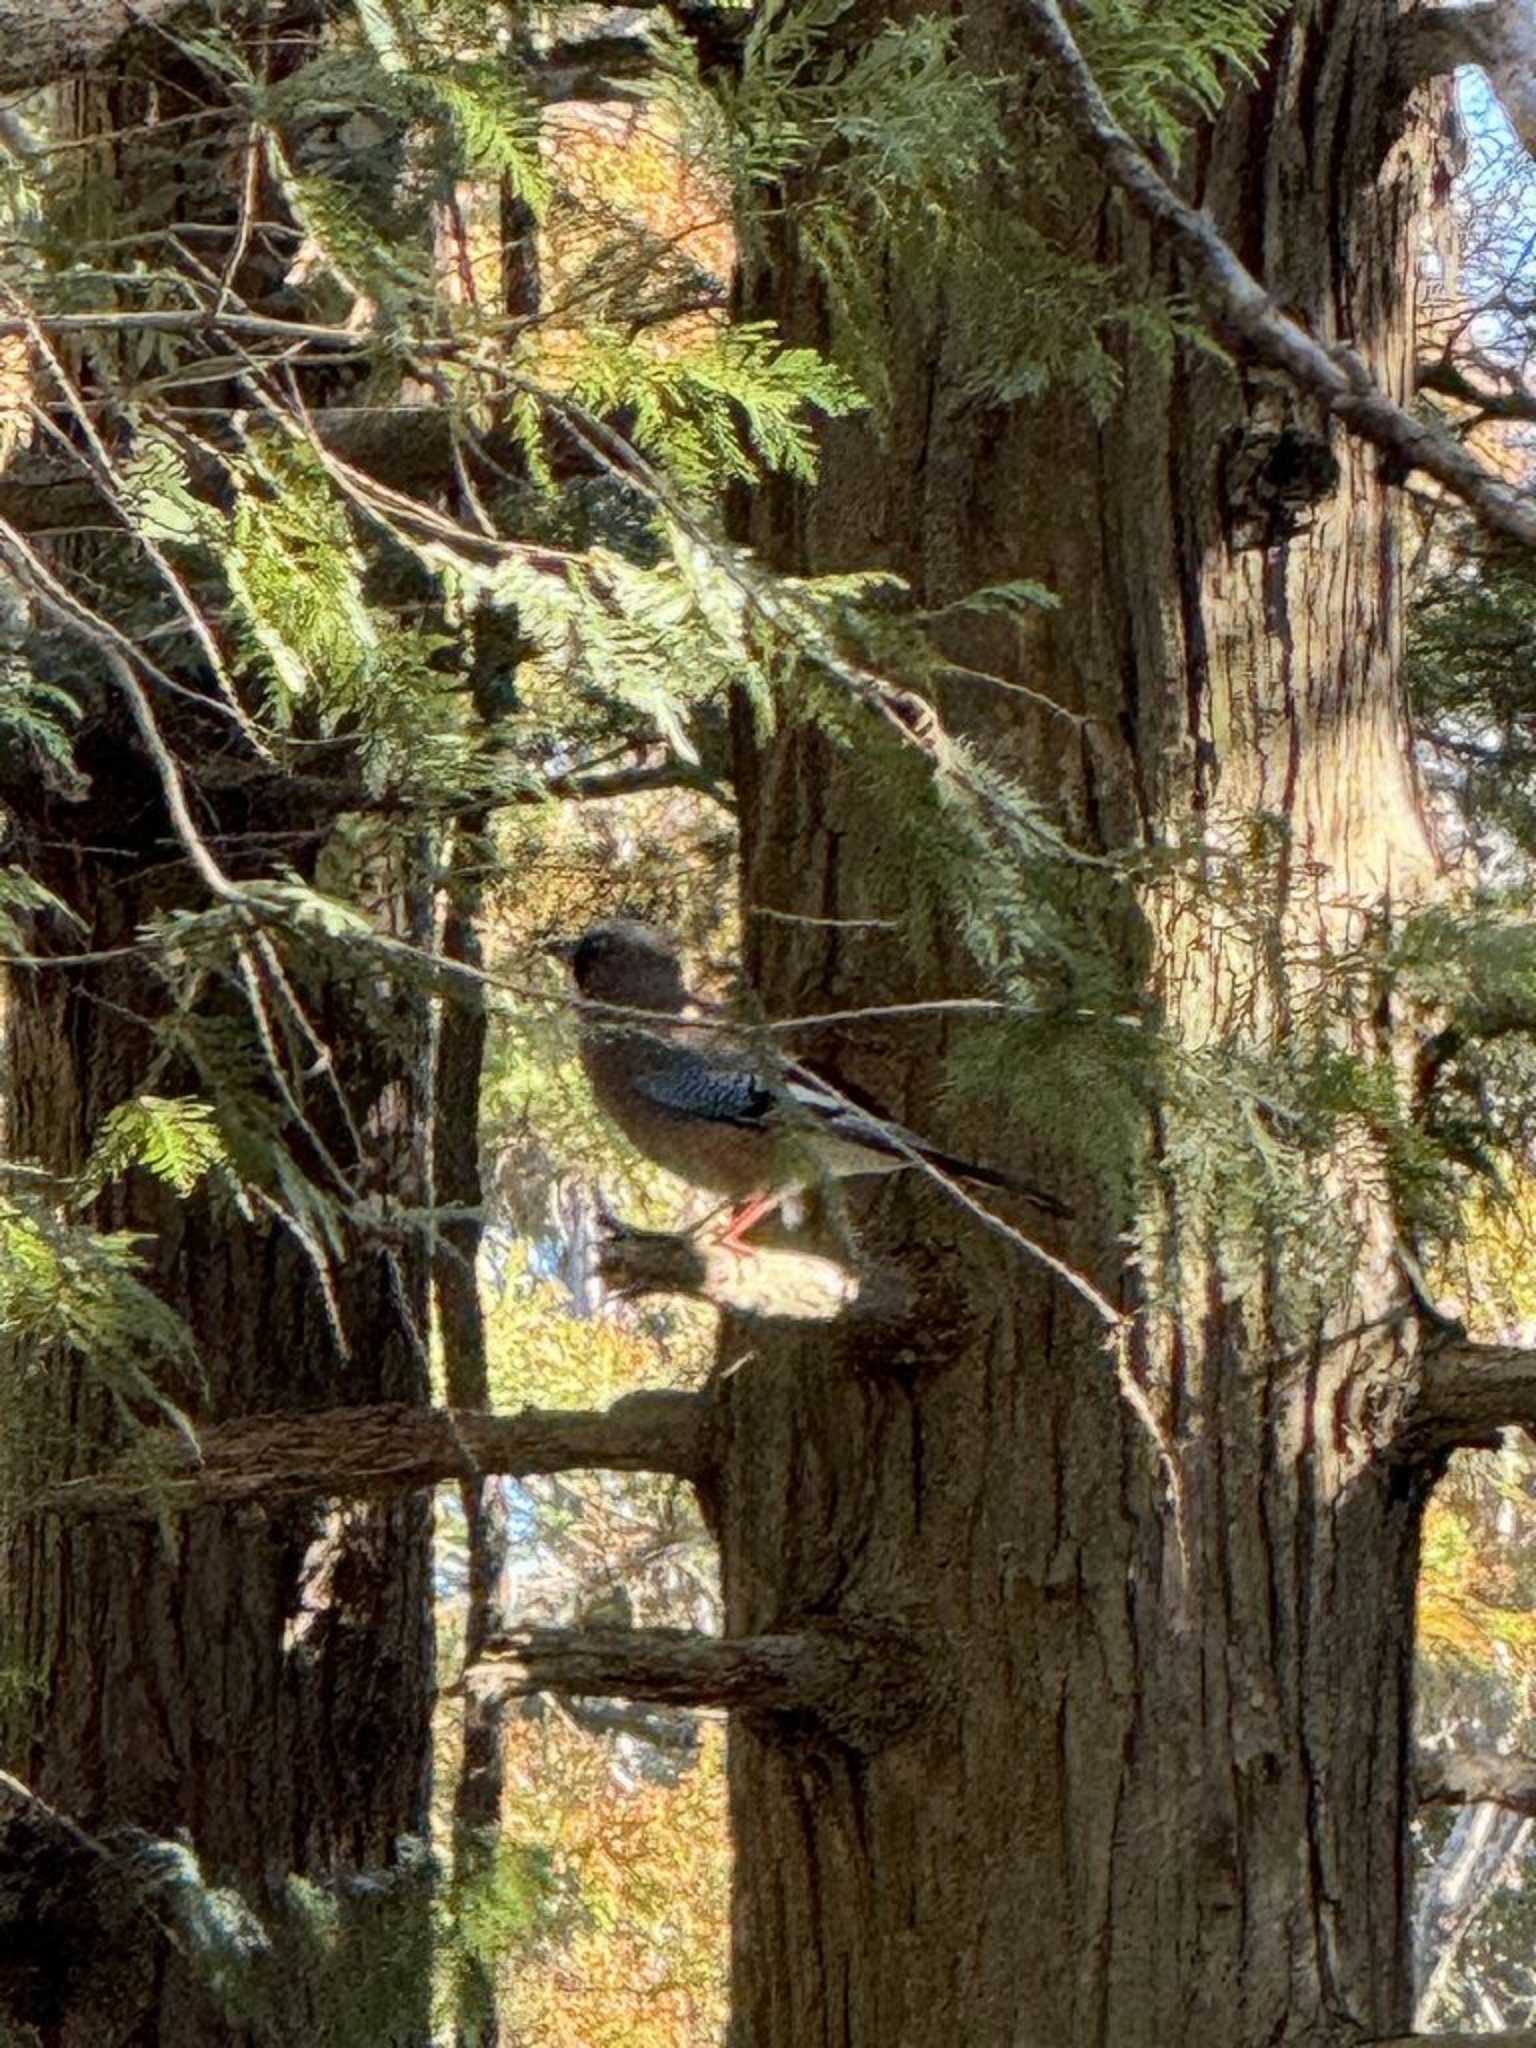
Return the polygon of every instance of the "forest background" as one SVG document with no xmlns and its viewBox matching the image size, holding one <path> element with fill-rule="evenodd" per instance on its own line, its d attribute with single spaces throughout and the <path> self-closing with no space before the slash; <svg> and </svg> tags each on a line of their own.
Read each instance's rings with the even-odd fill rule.
<svg viewBox="0 0 1536 2048">
<path fill-rule="evenodd" d="M 1292 945 L 1273 906 L 1307 864 L 1282 807 L 1258 798 L 1137 832 L 1049 794 L 1054 754 L 1092 756 L 1101 714 L 1036 686 L 1040 647 L 1094 592 L 1011 574 L 929 603 L 895 545 L 787 572 L 761 521 L 798 522 L 839 428 L 891 435 L 919 400 L 889 332 L 889 276 L 912 271 L 910 321 L 961 358 L 968 401 L 1129 435 L 1146 379 L 1266 348 L 1195 274 L 1150 276 L 1085 235 L 968 238 L 967 214 L 1018 150 L 1013 73 L 975 61 L 957 15 L 866 21 L 839 0 L 759 13 L 311 3 L 251 8 L 78 10 L 3 67 L 3 774 L 10 1084 L 0 1283 L 7 1350 L 3 1990 L 15 2039 L 704 2044 L 728 2025 L 724 1711 L 758 1681 L 723 1662 L 689 1681 L 667 1660 L 723 1626 L 710 1485 L 677 1393 L 775 1369 L 757 1335 L 794 1318 L 772 1288 L 828 1283 L 780 1238 L 747 1270 L 677 1264 L 709 1202 L 659 1180 L 595 1118 L 577 1074 L 574 1009 L 544 942 L 619 910 L 677 933 L 696 984 L 773 1047 L 793 1006 L 764 1010 L 732 964 L 814 935 L 895 928 L 764 855 L 775 802 L 816 812 L 803 727 L 878 818 L 847 855 L 899 876 L 900 930 L 851 1020 L 881 1056 L 907 1004 L 921 1032 L 953 1004 L 915 1099 L 929 1122 L 1028 1095 L 1037 1158 L 1133 1211 L 1170 1175 L 1220 1214 L 1223 1300 L 1265 1281 L 1277 1234 L 1321 1230 L 1339 1157 L 1388 1195 L 1413 1312 L 1507 1350 L 1529 1341 L 1533 578 L 1526 502 L 1532 181 L 1495 51 L 1450 103 L 1442 51 L 1418 78 L 1427 205 L 1414 220 L 1416 419 L 1446 452 L 1386 476 L 1404 567 L 1414 760 L 1445 886 L 1308 953 L 1284 1033 L 1261 976 L 1217 1032 L 1166 1032 L 1124 974 L 1126 892 L 1174 927 L 1182 889 L 1260 958 Z M 1536 2023 L 1529 1895 L 1536 1660 L 1528 1440 L 1487 1431 L 1434 1476 L 1418 1570 L 1416 2025 Z M 1072 13 L 1088 61 L 1157 179 L 1274 57 L 1283 10 L 1258 4 L 1149 9 L 1103 1 Z M 1301 549 L 1340 479 L 1330 435 L 1287 414 L 1270 364 L 1218 463 L 1228 558 L 1270 565 Z M 1078 1296 L 1153 1470 L 1179 1463 L 1127 1329 L 1168 1303 L 1003 1220 L 1010 1247 Z M 1035 692 L 1052 741 L 991 748 L 965 693 Z M 1065 85 L 1022 117 L 1053 206 L 1073 173 Z M 883 1273 L 890 1240 L 855 1211 L 817 1242 L 834 1275 Z M 1419 1026 L 1418 1068 L 1360 1049 L 1358 1019 L 1394 1002 Z M 815 345 L 764 314 L 762 279 L 812 275 Z M 854 1344 L 904 1358 L 909 1337 L 844 1313 Z M 474 1437 L 473 1412 L 529 1407 L 522 1437 Z M 1101 1128 L 1062 1135 L 1084 1088 L 1103 1090 Z M 936 1322 L 952 1316 L 942 1260 L 919 1283 Z M 1039 23 L 1016 68 L 1039 87 Z"/>
</svg>

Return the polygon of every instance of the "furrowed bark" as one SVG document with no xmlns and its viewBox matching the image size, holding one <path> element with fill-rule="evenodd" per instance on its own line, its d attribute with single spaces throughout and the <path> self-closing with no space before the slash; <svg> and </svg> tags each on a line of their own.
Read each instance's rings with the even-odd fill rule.
<svg viewBox="0 0 1536 2048">
<path fill-rule="evenodd" d="M 736 2042 L 743 2048 L 1015 2048 L 1022 2040 L 1058 2048 L 1338 2048 L 1407 2032 L 1411 1680 L 1419 1526 L 1434 1460 L 1391 1459 L 1417 1379 L 1419 1338 L 1379 1171 L 1339 1158 L 1339 1224 L 1325 1245 L 1281 1220 L 1261 1259 L 1221 1251 L 1229 1218 L 1200 1180 L 1206 1142 L 1169 1099 L 1131 1130 L 1167 1191 L 1132 1198 L 1104 1159 L 1094 1058 L 1002 1075 L 983 1108 L 945 1096 L 958 1021 L 937 1017 L 897 1032 L 851 1023 L 824 1056 L 915 1129 L 945 1100 L 949 1142 L 1058 1187 L 1076 1210 L 1061 1256 L 1135 1325 L 1119 1368 L 1087 1303 L 903 1176 L 849 1195 L 863 1256 L 893 1262 L 948 1247 L 967 1278 L 970 1321 L 932 1344 L 933 1369 L 915 1383 L 879 1375 L 880 1331 L 830 1357 L 823 1333 L 731 1322 L 716 1399 L 724 1627 L 730 1637 L 875 1607 L 898 1586 L 944 1617 L 955 1667 L 954 1708 L 854 1769 L 824 1768 L 809 1792 L 800 1757 L 744 1716 L 732 1732 Z M 1344 371 L 1327 356 L 1318 396 L 1203 353 L 1108 339 L 1122 394 L 1104 421 L 1069 387 L 1011 405 L 980 397 L 953 307 L 893 255 L 877 309 L 892 398 L 883 435 L 853 419 L 826 428 L 816 486 L 767 485 L 739 529 L 759 560 L 798 576 L 889 567 L 930 617 L 987 585 L 1028 577 L 1059 593 L 1060 609 L 1018 622 L 954 624 L 945 657 L 1034 694 L 937 678 L 935 717 L 1026 785 L 1071 842 L 1092 854 L 1193 843 L 1241 866 L 1260 816 L 1280 835 L 1263 945 L 1240 935 L 1200 878 L 1115 908 L 1112 965 L 1188 1047 L 1274 1046 L 1319 993 L 1290 963 L 1336 956 L 1369 919 L 1438 889 L 1401 699 L 1400 517 L 1375 450 L 1338 428 Z M 1346 335 L 1399 411 L 1412 397 L 1415 271 L 1433 189 L 1439 108 L 1427 97 L 1401 132 L 1386 107 L 1388 13 L 1371 0 L 1281 12 L 1262 63 L 1180 155 L 1180 204 L 1234 252 L 1259 340 L 1275 304 L 1296 309 L 1295 334 Z M 770 1016 L 964 998 L 986 987 L 960 927 L 934 915 L 919 954 L 905 927 L 916 866 L 891 792 L 793 707 L 768 737 L 740 718 L 738 777 L 748 969 Z M 1030 81 L 1005 198 L 1059 247 L 1093 251 L 1148 300 L 1179 291 L 1185 247 L 1107 188 L 1088 140 L 1054 194 L 1031 183 Z M 759 221 L 740 301 L 795 343 L 821 344 L 837 323 L 790 206 Z M 1234 453 L 1285 430 L 1323 439 L 1339 475 L 1303 520 L 1244 530 L 1233 502 Z M 960 30 L 979 76 L 1019 75 L 1019 11 L 974 0 Z"/>
<path fill-rule="evenodd" d="M 61 1513 L 155 1515 L 221 1503 L 272 1503 L 306 1496 L 384 1498 L 452 1481 L 473 1482 L 493 1474 L 521 1477 L 577 1469 L 661 1472 L 696 1480 L 706 1471 L 706 1404 L 702 1396 L 682 1391 L 642 1391 L 624 1397 L 606 1411 L 523 1411 L 507 1416 L 476 1410 L 428 1410 L 393 1404 L 300 1413 L 260 1414 L 206 1427 L 199 1435 L 200 1462 L 180 1435 L 156 1436 L 150 1455 L 117 1471 L 74 1478 L 49 1489 L 38 1506 Z"/>
<path fill-rule="evenodd" d="M 0 1625 L 7 1663 L 26 1677 L 0 1697 L 4 1761 L 42 1798 L 104 1841 L 126 1828 L 194 1855 L 208 1883 L 281 1891 L 290 1872 L 322 1885 L 367 1871 L 357 1910 L 427 1934 L 427 1899 L 408 1885 L 411 1840 L 427 1833 L 434 1687 L 430 1502 L 407 1495 L 324 1513 L 315 1499 L 280 1503 L 254 1541 L 248 1511 L 214 1504 L 167 1536 L 151 1519 L 112 1524 L 39 1508 L 39 1494 L 125 1456 L 138 1435 L 106 1337 L 95 1359 L 23 1343 L 12 1330 L 1 1347 L 8 1385 L 0 1441 Z M 114 1178 L 92 1201 L 90 1223 L 136 1236 L 143 1282 L 186 1329 L 196 1368 L 177 1352 L 146 1366 L 160 1393 L 201 1427 L 277 1410 L 427 1401 L 427 1262 L 420 1236 L 372 1228 L 373 1214 L 425 1214 L 427 998 L 415 985 L 396 990 L 386 1039 L 355 962 L 281 959 L 254 930 L 186 998 L 188 1031 L 212 1030 L 260 1100 L 254 1112 L 323 1196 L 365 1186 L 377 1209 L 337 1216 L 335 1261 L 257 1201 L 242 1210 L 199 1187 L 184 1200 L 140 1170 Z M 142 1090 L 199 1091 L 198 1054 L 157 1052 L 156 1034 L 178 999 L 134 938 L 151 918 L 225 901 L 278 844 L 312 875 L 307 812 L 284 778 L 259 774 L 259 750 L 232 707 L 216 742 L 184 694 L 146 699 L 133 674 L 104 676 L 81 649 L 76 787 L 4 762 L 14 856 L 79 915 L 96 944 L 48 973 L 7 971 L 4 1010 L 7 1147 L 55 1176 L 76 1175 L 105 1116 Z M 96 67 L 56 100 L 53 139 L 115 181 L 126 219 L 229 231 L 232 299 L 249 298 L 261 260 L 238 233 L 239 179 L 197 187 L 170 175 L 161 118 L 184 95 L 218 129 L 218 72 L 151 27 L 102 65 L 89 37 L 91 9 L 22 6 L 8 61 L 35 64 L 64 20 L 68 60 Z M 175 1946 L 163 1970 L 123 1976 L 109 2028 L 65 2011 L 54 2039 L 141 2048 L 252 2048 L 259 2034 L 307 2038 L 304 2007 L 326 2000 L 325 1964 L 269 1982 L 282 2014 L 232 2018 L 220 1973 L 190 1946 Z M 109 336 L 50 367 L 52 399 L 78 410 L 75 442 L 111 494 L 124 448 Z M 143 543 L 130 578 L 99 514 L 37 553 L 41 581 L 73 581 L 115 610 L 126 584 L 150 573 L 157 549 Z M 431 2034 L 426 1972 L 389 1987 L 393 2036 L 411 2048 Z M 215 635 L 199 615 L 197 657 L 158 650 L 195 698 L 203 659 L 220 666 Z M 408 859 L 373 870 L 375 899 L 401 932 Z M 261 38 L 289 45 L 302 3 L 265 8 Z M 37 920 L 35 955 L 70 953 L 54 920 Z M 159 551 L 162 596 L 180 578 Z M 163 615 L 138 580 L 144 620 Z M 224 12 L 231 35 L 248 9 Z"/>
<path fill-rule="evenodd" d="M 434 1096 L 434 1165 L 437 1200 L 446 1208 L 434 1245 L 433 1278 L 449 1402 L 459 1410 L 488 1411 L 491 1405 L 479 1265 L 483 1192 L 479 1156 L 480 1100 L 487 1030 L 484 987 L 438 1008 Z M 489 1693 L 466 1691 L 463 1701 L 461 1748 L 453 1804 L 453 1877 L 463 1888 L 493 1871 L 499 1845 L 505 1777 L 505 1703 Z M 469 1555 L 464 1658 L 472 1664 L 489 1636 L 512 1618 L 504 1610 L 510 1551 L 508 1501 L 496 1479 L 482 1474 L 459 1482 Z M 477 970 L 485 965 L 478 927 L 482 893 L 476 878 L 487 820 L 480 812 L 464 818 L 455 836 L 440 946 L 443 955 Z M 476 1948 L 462 1962 L 455 1979 L 455 2040 L 458 2048 L 499 2048 L 500 2018 L 496 1974 L 490 1959 Z"/>
</svg>

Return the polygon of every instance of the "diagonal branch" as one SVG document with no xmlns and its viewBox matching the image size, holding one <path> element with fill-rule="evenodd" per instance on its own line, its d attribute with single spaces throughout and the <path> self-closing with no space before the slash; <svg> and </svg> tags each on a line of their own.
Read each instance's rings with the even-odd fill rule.
<svg viewBox="0 0 1536 2048">
<path fill-rule="evenodd" d="M 845 1620 L 837 1624 L 737 1638 L 722 1638 L 669 1629 L 523 1629 L 493 1643 L 485 1660 L 468 1670 L 465 1684 L 502 1684 L 517 1694 L 541 1691 L 764 1712 L 798 1719 L 867 1754 L 886 1746 L 940 1704 L 945 1693 L 940 1645 L 928 1632 Z"/>
<path fill-rule="evenodd" d="M 152 1515 L 209 1504 L 275 1500 L 300 1495 L 379 1497 L 498 1473 L 518 1477 L 576 1469 L 661 1472 L 696 1481 L 707 1471 L 705 1397 L 676 1389 L 628 1394 L 605 1411 L 524 1409 L 511 1416 L 472 1410 L 421 1410 L 398 1404 L 245 1417 L 204 1428 L 198 1440 L 201 1462 L 181 1437 L 154 1436 L 152 1458 L 61 1483 L 36 1504 L 51 1510 Z"/>
<path fill-rule="evenodd" d="M 1415 1788 L 1420 1805 L 1467 1805 L 1486 1802 L 1529 1817 L 1536 1817 L 1536 1758 L 1471 1751 L 1458 1751 L 1445 1754 L 1421 1754 L 1415 1769 Z"/>
<path fill-rule="evenodd" d="M 1215 328 L 1237 348 L 1283 372 L 1297 387 L 1311 393 L 1350 429 L 1385 452 L 1400 475 L 1421 469 L 1461 501 L 1485 528 L 1536 548 L 1536 504 L 1481 464 L 1442 428 L 1418 420 L 1382 392 L 1352 350 L 1325 345 L 1284 314 L 1223 239 L 1210 219 L 1178 196 L 1116 120 L 1054 0 L 1025 0 L 1027 17 L 1058 71 L 1077 133 L 1109 181 L 1166 236 L 1190 270 Z"/>
</svg>

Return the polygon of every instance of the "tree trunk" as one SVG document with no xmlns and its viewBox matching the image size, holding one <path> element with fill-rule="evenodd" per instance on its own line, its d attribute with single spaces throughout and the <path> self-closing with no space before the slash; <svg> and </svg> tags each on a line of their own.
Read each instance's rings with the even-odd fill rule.
<svg viewBox="0 0 1536 2048">
<path fill-rule="evenodd" d="M 1085 1302 L 906 1174 L 854 1206 L 869 1254 L 949 1263 L 969 1301 L 895 1361 L 867 1328 L 833 1340 L 752 1329 L 749 1362 L 722 1381 L 719 1512 L 728 1636 L 877 1621 L 910 1625 L 932 1649 L 934 1705 L 919 1730 L 871 1752 L 744 1716 L 732 1735 L 735 2031 L 737 2048 L 1244 2048 L 1343 2043 L 1406 2032 L 1410 2023 L 1408 1776 L 1416 1541 L 1433 1465 L 1390 1456 L 1417 1363 L 1379 1159 L 1336 1160 L 1327 1301 L 1309 1304 L 1300 1229 L 1240 1273 L 1174 1149 L 1176 1108 L 1149 1110 L 1139 1137 L 1169 1194 L 1158 1212 L 1133 1215 L 1091 1147 L 1100 1106 L 1085 1093 L 1076 1134 L 1028 1072 L 969 1130 L 939 1095 L 946 1026 L 845 1027 L 831 1049 L 844 1070 L 925 1136 L 1060 1187 L 1079 1220 L 1050 1243 L 1136 1324 L 1121 1357 Z M 1331 436 L 1340 479 L 1300 526 L 1236 518 L 1232 454 L 1284 429 L 1324 438 L 1328 424 L 1276 384 L 1183 349 L 1169 368 L 1125 340 L 1123 398 L 1101 428 L 1070 393 L 1004 411 L 969 394 L 950 326 L 919 311 L 895 274 L 885 312 L 896 399 L 888 444 L 855 422 L 829 429 L 818 489 L 777 488 L 758 500 L 750 538 L 776 566 L 804 573 L 893 565 L 929 609 L 1004 578 L 1037 577 L 1063 598 L 1038 626 L 985 625 L 945 642 L 950 657 L 1041 691 L 1086 723 L 967 678 L 935 692 L 942 721 L 1032 788 L 1087 849 L 1169 844 L 1188 831 L 1229 853 L 1255 915 L 1224 920 L 1213 888 L 1165 884 L 1130 911 L 1084 905 L 1116 930 L 1127 993 L 1197 1046 L 1283 1043 L 1310 994 L 1304 965 L 1434 885 L 1397 678 L 1401 637 L 1399 520 L 1373 451 Z M 1387 7 L 1350 0 L 1287 10 L 1261 73 L 1186 150 L 1186 190 L 1313 333 L 1349 338 L 1386 390 L 1406 402 L 1431 107 L 1397 133 L 1388 99 Z M 740 752 L 745 901 L 756 981 L 777 1015 L 954 994 L 976 984 L 953 916 L 923 958 L 868 920 L 899 920 L 912 898 L 911 817 L 852 748 L 797 724 Z M 1084 171 L 1038 202 L 1062 240 L 1120 263 L 1143 290 L 1178 286 L 1159 250 Z M 771 222 L 773 254 L 743 294 L 798 341 L 825 334 L 825 309 L 808 263 Z M 982 74 L 1030 70 L 1008 8 L 977 0 L 966 47 Z M 1150 1248 L 1146 1270 L 1125 1255 L 1128 1227 Z"/>
<path fill-rule="evenodd" d="M 20 1668 L 24 1724 L 6 1746 L 5 1763 L 34 1790 L 92 1834 L 128 1823 L 164 1839 L 185 1830 L 210 1882 L 234 1879 L 256 1888 L 291 1871 L 319 1879 L 394 1862 L 401 1837 L 425 1834 L 432 1666 L 429 1496 L 372 1502 L 196 1509 L 176 1526 L 103 1524 L 23 1505 L 47 1480 L 102 1466 L 133 1437 L 99 1375 L 57 1357 L 34 1362 L 7 1421 L 11 1522 L 3 1589 L 8 1660 Z M 329 1309 L 313 1256 L 288 1228 L 203 1194 L 181 1202 L 137 1172 L 102 1197 L 102 1226 L 144 1233 L 151 1284 L 188 1322 L 202 1363 L 202 1382 L 164 1388 L 200 1424 L 260 1411 L 427 1398 L 425 1256 L 354 1242 Z M 9 993 L 12 1155 L 69 1173 L 103 1114 L 142 1084 L 150 1042 L 142 1023 L 164 999 L 141 963 L 23 978 Z M 135 825 L 103 803 L 90 824 L 72 810 L 66 831 L 79 842 L 143 848 L 132 864 L 73 855 L 70 893 L 108 946 L 168 902 L 157 806 L 147 805 Z M 359 1166 L 405 1204 L 417 1204 L 412 1079 L 388 1054 L 352 1081 L 353 1106 L 372 1156 Z M 239 2040 L 193 1991 L 180 1961 L 137 2013 L 122 2000 L 115 2042 L 170 2045 Z M 330 1042 L 344 1058 L 359 1042 L 338 1006 Z"/>
<path fill-rule="evenodd" d="M 111 1463 L 157 1415 L 108 1355 L 20 1355 L 10 1344 L 3 1450 L 5 1553 L 0 1612 L 8 1717 L 3 1761 L 47 1807 L 115 1856 L 146 1836 L 190 1848 L 208 1885 L 237 1882 L 275 1926 L 294 1905 L 288 1873 L 323 1882 L 368 1868 L 377 1881 L 338 1906 L 345 1984 L 325 1980 L 326 1945 L 300 1927 L 297 1956 L 220 1936 L 221 1912 L 194 1909 L 152 1967 L 118 1973 L 110 1942 L 42 1972 L 38 2008 L 12 2011 L 55 2048 L 194 2048 L 333 2037 L 334 2011 L 380 2012 L 373 2039 L 403 2046 L 426 2038 L 430 1980 L 424 1965 L 370 2003 L 357 1982 L 369 1898 L 387 1898 L 397 1952 L 428 1925 L 419 1863 L 405 1858 L 397 1886 L 376 1876 L 426 1831 L 433 1673 L 430 1500 L 199 1507 L 178 1523 L 108 1526 L 36 1506 L 49 1483 Z M 330 1056 L 322 1059 L 252 938 L 248 986 L 209 960 L 191 1010 L 220 1030 L 230 1060 L 249 1068 L 298 1167 L 334 1195 L 350 1180 L 343 1255 L 330 1275 L 320 1246 L 268 1211 L 207 1187 L 183 1202 L 139 1170 L 109 1183 L 94 1205 L 95 1227 L 139 1233 L 149 1287 L 186 1321 L 199 1369 L 149 1375 L 196 1424 L 262 1411 L 427 1400 L 427 1255 L 421 1232 L 365 1230 L 358 1213 L 419 1215 L 430 1199 L 422 1137 L 430 1053 L 426 999 L 315 955 L 288 958 L 291 989 Z M 116 956 L 9 975 L 6 1014 L 7 1155 L 63 1177 L 78 1172 L 105 1114 L 136 1093 L 220 1095 L 220 1080 L 154 1037 L 175 999 L 162 959 L 131 943 L 150 917 L 209 904 L 157 765 L 128 706 L 83 641 L 73 642 L 65 672 L 82 705 L 76 787 L 10 741 L 0 771 L 14 853 L 76 913 L 86 937 L 39 918 L 35 951 Z M 209 679 L 190 665 L 181 697 L 158 696 L 162 741 L 191 789 L 197 832 L 236 881 L 312 862 L 332 805 L 251 756 L 195 700 Z M 128 204 L 167 169 L 152 132 L 158 97 L 175 83 L 219 126 L 204 70 L 176 80 L 176 51 L 155 46 L 149 77 L 99 79 L 70 93 L 71 123 Z M 153 614 L 141 555 L 91 533 L 55 542 L 53 559 L 110 610 L 126 581 L 129 631 Z M 228 2020 L 206 1983 L 215 1974 L 250 2026 Z M 178 1922 L 168 1895 L 150 1898 L 152 1919 Z M 259 984 L 267 1016 L 264 1044 L 249 993 Z"/>
</svg>

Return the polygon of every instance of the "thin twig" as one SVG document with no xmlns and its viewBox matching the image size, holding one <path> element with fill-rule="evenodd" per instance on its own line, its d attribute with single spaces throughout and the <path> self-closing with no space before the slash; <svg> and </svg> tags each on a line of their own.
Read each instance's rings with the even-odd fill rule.
<svg viewBox="0 0 1536 2048">
<path fill-rule="evenodd" d="M 24 312 L 26 331 L 68 401 L 94 461 L 86 462 L 84 453 L 60 433 L 47 410 L 27 400 L 25 408 L 29 416 L 90 470 L 125 526 L 149 557 L 196 637 L 222 696 L 254 750 L 270 764 L 272 756 L 246 716 L 214 635 L 189 589 L 156 540 L 133 518 L 130 487 L 121 475 L 67 369 L 31 312 Z M 10 304 L 19 304 L 15 294 L 1 282 L 0 291 Z"/>
</svg>

